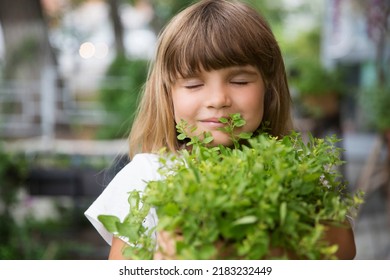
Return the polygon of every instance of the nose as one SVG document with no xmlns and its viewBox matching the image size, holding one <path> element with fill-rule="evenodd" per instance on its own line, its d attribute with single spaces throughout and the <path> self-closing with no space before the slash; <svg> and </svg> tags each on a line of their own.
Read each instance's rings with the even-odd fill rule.
<svg viewBox="0 0 390 280">
<path fill-rule="evenodd" d="M 217 84 L 210 88 L 210 91 L 208 95 L 207 101 L 207 107 L 211 108 L 215 108 L 218 109 L 227 107 L 231 106 L 232 101 L 231 98 L 229 90 L 227 87 L 221 84 Z"/>
</svg>

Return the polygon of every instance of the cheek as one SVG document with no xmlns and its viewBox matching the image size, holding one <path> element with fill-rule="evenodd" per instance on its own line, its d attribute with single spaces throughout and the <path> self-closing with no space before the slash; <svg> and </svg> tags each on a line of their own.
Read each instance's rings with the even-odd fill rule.
<svg viewBox="0 0 390 280">
<path fill-rule="evenodd" d="M 254 132 L 255 131 L 259 128 L 263 118 L 263 111 L 262 111 L 256 110 L 247 121 L 247 123 L 245 127 L 245 130 L 250 132 Z"/>
<path fill-rule="evenodd" d="M 193 102 L 191 102 L 191 99 L 179 94 L 180 93 L 176 93 L 175 95 L 174 93 L 172 100 L 174 115 L 175 120 L 178 124 L 182 119 L 188 120 L 188 119 L 191 114 L 191 110 Z"/>
<path fill-rule="evenodd" d="M 173 108 L 175 121 L 178 123 L 182 119 L 185 117 L 183 114 L 185 111 L 182 109 L 185 108 L 185 104 L 183 104 L 183 102 L 176 100 L 174 100 L 173 103 Z"/>
<path fill-rule="evenodd" d="M 195 94 L 189 94 L 184 91 L 184 92 L 179 89 L 172 92 L 172 100 L 174 115 L 176 122 L 181 121 L 179 120 L 184 119 L 190 123 L 191 123 L 195 120 L 200 109 L 203 105 L 204 96 L 199 91 Z"/>
<path fill-rule="evenodd" d="M 247 121 L 247 125 L 248 123 L 247 129 L 254 131 L 259 127 L 263 118 L 264 112 L 264 95 L 262 90 L 261 94 L 253 95 L 252 98 L 248 98 L 251 100 L 246 105 L 249 110 L 248 109 Z"/>
<path fill-rule="evenodd" d="M 180 107 L 181 109 L 180 100 L 178 97 L 180 96 L 177 91 L 178 90 L 173 89 L 172 92 L 171 98 L 172 100 L 172 104 L 173 108 L 174 118 L 177 123 L 180 121 Z"/>
</svg>

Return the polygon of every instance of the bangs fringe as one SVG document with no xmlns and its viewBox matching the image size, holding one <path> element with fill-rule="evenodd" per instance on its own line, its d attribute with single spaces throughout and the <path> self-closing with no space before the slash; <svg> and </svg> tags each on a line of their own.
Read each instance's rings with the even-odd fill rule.
<svg viewBox="0 0 390 280">
<path fill-rule="evenodd" d="M 209 8 L 202 13 L 193 15 L 183 19 L 187 22 L 181 24 L 181 30 L 176 33 L 187 34 L 179 37 L 173 34 L 172 39 L 169 43 L 165 59 L 166 63 L 164 68 L 165 76 L 169 78 L 169 83 L 173 83 L 178 77 L 190 77 L 194 76 L 202 70 L 208 71 L 221 69 L 226 67 L 242 65 L 253 65 L 259 67 L 259 59 L 263 56 L 272 56 L 263 52 L 266 47 L 258 38 L 263 37 L 253 31 L 260 28 L 254 28 L 255 23 L 248 15 L 248 20 L 244 22 L 240 21 L 233 17 L 221 13 L 216 9 L 214 10 Z"/>
</svg>

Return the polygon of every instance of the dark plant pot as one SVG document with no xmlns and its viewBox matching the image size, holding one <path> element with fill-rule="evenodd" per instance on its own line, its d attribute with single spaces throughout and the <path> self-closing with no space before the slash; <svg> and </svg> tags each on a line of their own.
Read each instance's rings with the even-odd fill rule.
<svg viewBox="0 0 390 280">
<path fill-rule="evenodd" d="M 309 112 L 313 112 L 315 118 L 326 118 L 336 116 L 339 112 L 339 98 L 338 94 L 334 93 L 329 93 L 321 95 L 306 95 L 302 97 L 302 102 L 304 106 Z"/>
</svg>

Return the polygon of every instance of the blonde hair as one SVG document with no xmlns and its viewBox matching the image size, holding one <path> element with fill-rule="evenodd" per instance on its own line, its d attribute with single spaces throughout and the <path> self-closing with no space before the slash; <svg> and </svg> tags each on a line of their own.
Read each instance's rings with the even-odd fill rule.
<svg viewBox="0 0 390 280">
<path fill-rule="evenodd" d="M 291 128 L 291 118 L 290 113 L 291 99 L 288 87 L 284 64 L 280 49 L 268 24 L 254 9 L 240 2 L 224 0 L 202 0 L 179 13 L 173 18 L 161 33 L 157 45 L 156 56 L 150 67 L 142 98 L 129 137 L 130 157 L 140 152 L 156 152 L 165 146 L 170 151 L 178 151 L 180 144 L 177 139 L 173 106 L 170 92 L 173 84 L 178 77 L 187 77 L 198 72 L 202 69 L 209 71 L 237 65 L 251 65 L 258 68 L 265 82 L 266 88 L 266 94 L 264 102 L 264 114 L 262 123 L 266 122 L 271 134 L 275 136 L 284 136 Z"/>
</svg>

